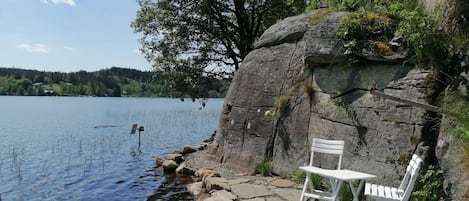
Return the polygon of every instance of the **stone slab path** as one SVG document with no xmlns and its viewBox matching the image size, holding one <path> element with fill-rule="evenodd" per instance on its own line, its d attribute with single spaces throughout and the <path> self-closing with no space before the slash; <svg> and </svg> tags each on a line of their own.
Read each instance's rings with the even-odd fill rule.
<svg viewBox="0 0 469 201">
<path fill-rule="evenodd" d="M 291 181 L 279 178 L 273 177 L 263 177 L 249 176 L 249 178 L 245 178 L 239 179 L 229 180 L 232 194 L 237 196 L 238 200 L 247 201 L 296 201 L 300 199 L 301 189 L 303 187 Z"/>
<path fill-rule="evenodd" d="M 185 157 L 185 164 L 189 167 L 195 169 L 209 168 L 218 172 L 222 177 L 227 179 L 229 188 L 224 188 L 227 190 L 215 191 L 210 193 L 202 193 L 203 190 L 196 190 L 193 192 L 200 192 L 200 195 L 196 196 L 196 201 L 210 201 L 214 200 L 219 201 L 231 201 L 235 200 L 244 201 L 299 201 L 303 184 L 298 184 L 292 181 L 278 177 L 266 177 L 251 175 L 247 175 L 229 168 L 228 168 L 221 164 L 207 159 L 208 157 L 206 151 L 197 151 L 197 152 L 189 154 Z M 201 182 L 197 188 L 201 188 Z"/>
</svg>

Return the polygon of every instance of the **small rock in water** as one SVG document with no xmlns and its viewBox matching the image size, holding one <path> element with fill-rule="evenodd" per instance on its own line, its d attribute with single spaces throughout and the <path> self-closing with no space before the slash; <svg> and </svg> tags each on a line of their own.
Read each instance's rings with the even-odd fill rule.
<svg viewBox="0 0 469 201">
<path fill-rule="evenodd" d="M 164 159 L 160 158 L 161 157 L 156 157 L 155 160 L 156 167 L 159 167 L 163 165 Z"/>
<path fill-rule="evenodd" d="M 163 169 L 165 173 L 175 173 L 175 171 L 178 167 L 178 164 L 173 160 L 164 160 L 163 165 L 162 164 L 163 168 Z"/>
<path fill-rule="evenodd" d="M 166 157 L 167 160 L 174 160 L 175 162 L 180 163 L 184 161 L 183 156 L 182 154 L 168 154 Z"/>
</svg>

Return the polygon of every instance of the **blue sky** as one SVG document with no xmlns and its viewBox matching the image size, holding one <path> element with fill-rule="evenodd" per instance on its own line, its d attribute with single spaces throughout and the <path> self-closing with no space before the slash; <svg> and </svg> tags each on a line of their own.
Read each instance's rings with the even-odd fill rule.
<svg viewBox="0 0 469 201">
<path fill-rule="evenodd" d="M 130 23 L 134 20 L 139 7 L 136 0 L 0 0 L 0 67 L 11 67 L 49 71 L 72 72 L 81 70 L 92 71 L 116 66 L 144 70 L 151 70 L 150 65 L 137 50 L 141 47 L 138 41 L 139 35 L 133 32 Z"/>
</svg>

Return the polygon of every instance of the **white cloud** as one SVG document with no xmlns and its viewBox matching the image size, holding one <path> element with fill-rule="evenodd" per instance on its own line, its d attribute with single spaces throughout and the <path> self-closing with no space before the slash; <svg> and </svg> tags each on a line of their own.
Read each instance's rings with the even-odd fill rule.
<svg viewBox="0 0 469 201">
<path fill-rule="evenodd" d="M 133 52 L 137 54 L 142 54 L 141 50 L 139 49 L 135 49 L 131 52 Z"/>
<path fill-rule="evenodd" d="M 75 48 L 67 46 L 65 46 L 62 48 L 68 51 L 72 51 L 76 49 Z"/>
<path fill-rule="evenodd" d="M 65 4 L 73 7 L 76 6 L 75 0 L 39 0 L 43 3 L 46 4 L 50 3 L 57 4 Z"/>
<path fill-rule="evenodd" d="M 33 45 L 24 43 L 22 44 L 16 45 L 17 48 L 28 51 L 28 52 L 39 53 L 49 53 L 49 51 L 47 47 L 43 44 L 35 44 Z"/>
</svg>

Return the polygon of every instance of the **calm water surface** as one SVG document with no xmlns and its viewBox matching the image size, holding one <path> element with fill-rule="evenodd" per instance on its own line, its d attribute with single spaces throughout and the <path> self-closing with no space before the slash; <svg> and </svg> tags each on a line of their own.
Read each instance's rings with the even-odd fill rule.
<svg viewBox="0 0 469 201">
<path fill-rule="evenodd" d="M 165 177 L 162 172 L 153 170 L 155 156 L 161 156 L 185 145 L 195 145 L 208 138 L 216 128 L 223 101 L 222 99 L 209 99 L 206 107 L 200 110 L 200 104 L 189 101 L 182 102 L 175 99 L 151 98 L 102 98 L 80 97 L 20 97 L 0 96 L 0 201 L 31 200 L 174 200 L 181 189 L 173 178 Z M 141 133 L 142 147 L 138 150 L 138 134 L 130 135 L 131 126 L 135 123 L 144 126 L 145 131 Z M 172 195 L 160 192 L 162 188 L 169 188 Z"/>
</svg>

